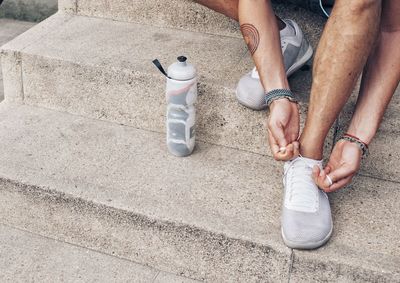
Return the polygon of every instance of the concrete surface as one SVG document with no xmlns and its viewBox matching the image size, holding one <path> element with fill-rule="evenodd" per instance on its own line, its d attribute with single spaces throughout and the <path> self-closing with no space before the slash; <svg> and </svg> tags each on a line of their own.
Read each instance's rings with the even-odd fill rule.
<svg viewBox="0 0 400 283">
<path fill-rule="evenodd" d="M 166 66 L 173 62 L 177 55 L 185 54 L 198 68 L 200 76 L 197 133 L 197 140 L 263 154 L 270 155 L 265 128 L 266 112 L 252 111 L 238 104 L 235 95 L 236 83 L 242 75 L 252 69 L 253 63 L 242 40 L 238 38 L 183 31 L 177 33 L 175 29 L 159 28 L 128 23 L 115 22 L 107 20 L 59 14 L 38 25 L 28 33 L 3 47 L 3 68 L 8 69 L 5 79 L 5 88 L 10 100 L 72 113 L 158 132 L 165 132 L 165 79 L 150 62 L 155 58 L 159 58 Z M 303 103 L 308 100 L 310 71 L 300 71 L 291 80 L 294 89 Z M 306 115 L 306 105 L 301 102 L 303 123 Z M 330 148 L 331 135 L 327 140 L 326 150 Z"/>
<path fill-rule="evenodd" d="M 323 280 L 342 280 L 395 282 L 400 280 L 400 236 L 398 224 L 400 217 L 398 184 L 360 176 L 352 187 L 331 196 L 333 206 L 335 229 L 332 240 L 323 248 L 314 252 L 294 252 L 293 258 L 290 250 L 284 246 L 280 238 L 279 220 L 281 201 L 281 166 L 268 157 L 200 142 L 193 156 L 184 159 L 172 157 L 165 151 L 164 135 L 29 106 L 15 106 L 2 103 L 0 107 L 0 132 L 2 136 L 0 157 L 1 221 L 6 224 L 93 249 L 196 279 L 211 281 L 286 281 L 290 275 L 294 281 L 312 278 Z"/>
<path fill-rule="evenodd" d="M 3 110 L 0 119 L 2 136 L 7 134 L 2 130 L 10 129 L 17 134 L 1 140 L 1 148 L 11 144 L 13 151 L 5 150 L 0 159 L 5 166 L 0 169 L 2 195 L 7 205 L 2 206 L 0 218 L 8 224 L 39 233 L 45 232 L 51 237 L 59 237 L 79 245 L 97 249 L 165 270 L 180 273 L 192 277 L 217 281 L 222 278 L 253 279 L 259 278 L 280 280 L 286 277 L 289 251 L 281 242 L 279 236 L 279 202 L 272 201 L 280 198 L 280 178 L 272 179 L 267 183 L 258 177 L 266 170 L 278 174 L 281 168 L 272 163 L 270 158 L 226 148 L 203 144 L 199 145 L 194 155 L 186 159 L 172 157 L 166 152 L 163 135 L 50 111 L 27 107 L 8 108 L 2 103 Z M 15 138 L 22 139 L 17 145 Z M 15 153 L 22 158 L 17 161 Z M 243 173 L 243 165 L 248 170 Z"/>
<path fill-rule="evenodd" d="M 291 282 L 400 282 L 400 228 L 399 224 L 400 218 L 400 205 L 398 200 L 400 196 L 399 183 L 379 180 L 373 178 L 358 176 L 354 181 L 352 185 L 336 193 L 331 195 L 331 204 L 334 221 L 334 230 L 331 241 L 324 247 L 315 251 L 301 251 L 295 250 L 291 278 Z M 363 266 L 368 272 L 360 270 L 359 265 Z"/>
<path fill-rule="evenodd" d="M 24 32 L 30 28 L 34 25 L 33 23 L 13 20 L 9 19 L 0 19 L 0 46 L 11 40 L 20 34 Z M 0 101 L 2 101 L 4 97 L 3 80 L 2 72 L 0 67 Z"/>
<path fill-rule="evenodd" d="M 58 9 L 57 0 L 4 0 L 3 4 L 0 7 L 0 18 L 11 18 L 21 20 L 34 22 L 38 22 L 43 20 L 55 13 Z"/>
<path fill-rule="evenodd" d="M 134 263 L 130 261 L 122 259 L 77 246 L 44 237 L 21 230 L 6 226 L 0 224 L 0 282 L 96 282 L 176 282 L 189 283 L 195 281 Z"/>
<path fill-rule="evenodd" d="M 234 95 L 235 84 L 241 75 L 253 67 L 235 24 L 188 1 L 162 3 L 158 1 L 138 2 L 131 6 L 123 1 L 62 0 L 59 7 L 70 14 L 61 13 L 45 21 L 4 47 L 1 57 L 8 103 L 0 104 L 0 173 L 1 223 L 133 261 L 185 276 L 208 281 L 281 281 L 400 282 L 399 194 L 398 131 L 398 93 L 389 109 L 380 132 L 371 147 L 371 154 L 353 185 L 331 196 L 335 227 L 333 238 L 325 247 L 313 252 L 293 251 L 283 245 L 280 238 L 279 223 L 281 192 L 281 166 L 268 157 L 264 125 L 267 113 L 251 111 L 237 105 Z M 164 82 L 150 62 L 157 57 L 167 64 L 183 52 L 192 59 L 200 71 L 199 126 L 198 132 L 199 142 L 193 157 L 183 159 L 173 158 L 166 153 L 164 142 Z M 324 21 L 292 6 L 276 5 L 279 15 L 298 20 L 315 46 Z M 300 95 L 303 123 L 311 79 L 310 71 L 301 71 L 291 78 L 291 86 Z M 353 96 L 340 120 L 340 131 L 344 129 L 354 102 Z M 131 126 L 119 125 L 34 107 L 39 106 Z M 70 13 L 141 23 L 137 24 L 74 16 Z M 174 281 L 165 273 L 160 273 L 156 280 Z M 147 24 L 159 25 L 164 28 L 151 27 Z M 28 104 L 20 107 L 9 103 Z M 332 134 L 326 148 L 330 147 Z"/>
<path fill-rule="evenodd" d="M 137 23 L 161 27 L 167 27 L 227 36 L 241 37 L 238 24 L 234 21 L 226 17 L 200 5 L 192 0 L 173 0 L 169 1 L 149 0 L 145 1 L 135 0 L 108 0 L 104 1 L 88 0 L 62 0 L 60 10 L 75 14 Z M 283 18 L 290 18 L 296 20 L 304 30 L 309 37 L 313 45 L 315 46 L 324 25 L 325 19 L 322 17 L 288 3 L 275 3 L 274 6 L 276 13 Z"/>
</svg>

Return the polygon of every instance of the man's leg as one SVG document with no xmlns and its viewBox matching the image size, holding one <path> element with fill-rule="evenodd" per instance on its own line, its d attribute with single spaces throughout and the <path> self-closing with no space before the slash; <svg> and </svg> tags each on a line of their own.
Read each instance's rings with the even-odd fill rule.
<svg viewBox="0 0 400 283">
<path fill-rule="evenodd" d="M 276 19 L 271 5 L 270 0 L 239 0 L 239 20 L 242 32 L 246 42 L 252 55 L 258 70 L 266 92 L 276 89 L 289 89 L 289 86 L 284 65 L 280 41 L 280 35 Z"/>
<path fill-rule="evenodd" d="M 400 1 L 396 0 L 383 0 L 382 17 L 381 26 L 377 44 L 368 60 L 363 76 L 360 92 L 355 111 L 348 132 L 358 137 L 367 143 L 370 143 L 376 132 L 386 109 L 399 83 L 400 75 Z"/>
<path fill-rule="evenodd" d="M 239 0 L 196 0 L 196 2 L 209 8 L 225 15 L 233 19 L 238 21 L 238 8 Z M 333 5 L 335 1 L 336 0 L 324 0 L 321 2 L 325 5 Z M 280 29 L 284 28 L 284 24 L 278 17 Z"/>
<path fill-rule="evenodd" d="M 351 93 L 357 79 L 369 54 L 375 39 L 381 11 L 380 0 L 337 0 L 332 15 L 328 21 L 319 45 L 314 63 L 314 70 L 310 104 L 305 128 L 300 139 L 302 157 L 294 159 L 286 164 L 284 179 L 285 187 L 285 194 L 282 218 L 282 232 L 284 241 L 289 247 L 307 249 L 316 248 L 326 243 L 332 234 L 333 226 L 329 201 L 324 192 L 319 189 L 315 180 L 322 163 L 323 144 L 329 130 Z"/>
<path fill-rule="evenodd" d="M 363 75 L 362 82 L 356 108 L 347 133 L 357 137 L 368 145 L 376 133 L 385 111 L 400 81 L 400 16 L 400 1 L 396 0 L 382 0 L 382 19 L 377 43 L 367 62 Z M 334 183 L 331 187 L 323 178 L 317 178 L 321 188 L 328 192 L 334 191 L 339 189 L 350 183 L 354 175 L 360 166 L 360 155 L 357 146 L 349 142 L 341 141 L 336 144 L 326 168 L 326 171 Z M 349 154 L 352 150 L 353 154 Z"/>
<path fill-rule="evenodd" d="M 238 10 L 239 0 L 195 0 L 196 2 L 213 10 L 220 13 L 225 15 L 237 21 L 238 21 Z"/>
<path fill-rule="evenodd" d="M 261 82 L 266 92 L 276 89 L 289 89 L 289 86 L 284 65 L 280 40 L 280 34 L 279 29 L 281 24 L 286 24 L 278 20 L 273 11 L 270 0 L 233 0 L 231 1 L 197 0 L 199 3 L 224 14 L 234 19 L 239 19 L 242 33 L 257 67 Z M 269 118 L 269 139 L 274 157 L 279 160 L 287 160 L 298 154 L 298 150 L 299 146 L 297 140 L 299 132 L 299 117 L 298 108 L 296 104 L 285 99 L 275 100 L 271 105 L 271 110 Z M 279 150 L 285 147 L 285 151 Z"/>
<path fill-rule="evenodd" d="M 324 141 L 330 128 L 338 116 L 350 95 L 371 51 L 375 41 L 380 21 L 381 5 L 381 0 L 337 0 L 331 16 L 328 21 L 319 44 L 314 62 L 313 73 L 313 81 L 309 109 L 305 127 L 300 139 L 301 149 L 301 155 L 313 159 L 322 159 Z"/>
</svg>

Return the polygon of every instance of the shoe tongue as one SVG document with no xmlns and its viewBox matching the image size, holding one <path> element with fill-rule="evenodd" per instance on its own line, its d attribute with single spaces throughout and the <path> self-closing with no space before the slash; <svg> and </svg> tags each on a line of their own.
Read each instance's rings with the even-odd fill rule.
<svg viewBox="0 0 400 283">
<path fill-rule="evenodd" d="M 291 24 L 287 21 L 284 21 L 286 25 L 286 27 L 282 30 L 280 32 L 280 36 L 283 37 L 289 36 L 293 36 L 295 35 L 295 31 Z"/>
<path fill-rule="evenodd" d="M 251 77 L 255 79 L 260 79 L 259 74 L 256 68 L 257 67 L 254 67 L 251 73 Z"/>
<path fill-rule="evenodd" d="M 317 160 L 309 158 L 303 157 L 300 158 L 306 163 L 311 166 L 317 165 L 318 166 L 322 166 L 323 161 L 321 160 Z"/>
<path fill-rule="evenodd" d="M 290 186 L 290 190 L 288 193 L 286 201 L 287 202 L 286 206 L 293 210 L 307 212 L 314 212 L 317 210 L 318 200 L 318 188 L 315 183 L 312 177 L 312 169 L 314 165 L 322 166 L 322 161 L 302 157 L 298 157 L 293 165 L 292 170 L 292 174 L 289 178 Z"/>
</svg>

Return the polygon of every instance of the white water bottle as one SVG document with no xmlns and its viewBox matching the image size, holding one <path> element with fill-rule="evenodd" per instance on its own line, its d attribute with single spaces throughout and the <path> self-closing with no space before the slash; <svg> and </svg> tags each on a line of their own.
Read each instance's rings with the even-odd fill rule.
<svg viewBox="0 0 400 283">
<path fill-rule="evenodd" d="M 167 110 L 166 124 L 167 128 L 167 145 L 170 152 L 171 153 L 176 156 L 182 157 L 190 155 L 193 151 L 195 144 L 195 121 L 196 113 L 194 105 L 197 99 L 197 77 L 196 70 L 193 65 L 189 64 L 185 56 L 177 57 L 178 61 L 169 66 L 167 73 L 165 73 L 158 61 L 153 61 L 160 70 L 167 78 L 166 92 Z"/>
</svg>

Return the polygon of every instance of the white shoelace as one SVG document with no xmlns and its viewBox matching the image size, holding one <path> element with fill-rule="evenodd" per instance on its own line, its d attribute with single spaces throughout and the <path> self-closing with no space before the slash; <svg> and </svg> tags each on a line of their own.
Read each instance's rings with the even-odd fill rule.
<svg viewBox="0 0 400 283">
<path fill-rule="evenodd" d="M 321 162 L 307 159 L 301 156 L 285 164 L 285 183 L 286 189 L 285 206 L 290 209 L 306 212 L 314 212 L 318 209 L 319 201 L 318 187 L 316 185 L 312 177 L 312 170 L 315 165 L 320 166 Z"/>
</svg>

